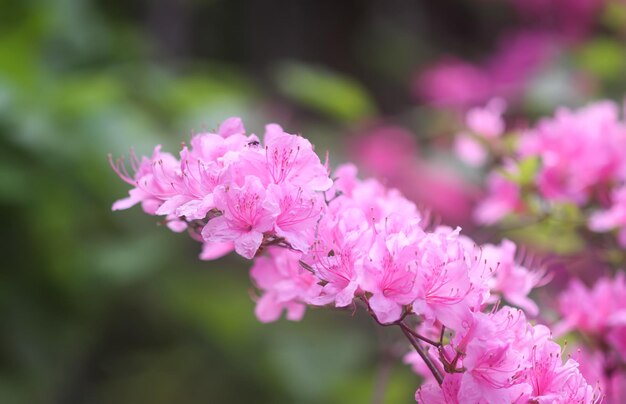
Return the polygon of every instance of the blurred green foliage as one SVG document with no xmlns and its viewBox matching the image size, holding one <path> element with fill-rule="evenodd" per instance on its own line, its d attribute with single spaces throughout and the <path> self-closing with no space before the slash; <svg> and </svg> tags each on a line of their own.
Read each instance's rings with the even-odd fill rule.
<svg viewBox="0 0 626 404">
<path fill-rule="evenodd" d="M 209 61 L 187 63 L 180 69 L 165 67 L 151 58 L 151 44 L 138 27 L 101 12 L 98 3 L 77 0 L 12 2 L 0 0 L 0 186 L 2 266 L 0 289 L 0 403 L 264 403 L 338 403 L 371 401 L 379 359 L 377 329 L 367 318 L 351 317 L 350 312 L 312 311 L 302 323 L 259 324 L 254 317 L 247 270 L 250 264 L 232 257 L 209 263 L 197 260 L 199 245 L 184 235 L 174 234 L 137 209 L 113 213 L 109 206 L 128 191 L 108 166 L 106 154 L 124 155 L 131 146 L 144 155 L 157 143 L 172 151 L 194 131 L 215 127 L 225 117 L 237 114 L 260 130 L 265 119 L 259 85 L 232 65 Z M 334 119 L 350 121 L 372 112 L 373 105 L 359 85 L 329 73 L 300 65 L 284 65 L 276 87 L 286 95 Z M 412 398 L 418 379 L 395 358 L 385 402 L 406 402 Z M 399 337 L 391 329 L 386 338 Z M 327 138 L 321 142 L 327 147 L 333 142 Z"/>
</svg>

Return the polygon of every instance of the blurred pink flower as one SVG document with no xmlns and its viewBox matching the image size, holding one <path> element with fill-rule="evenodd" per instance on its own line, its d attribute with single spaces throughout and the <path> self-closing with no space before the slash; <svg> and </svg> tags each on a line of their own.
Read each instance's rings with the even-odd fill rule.
<svg viewBox="0 0 626 404">
<path fill-rule="evenodd" d="M 587 202 L 597 185 L 610 182 L 619 174 L 626 154 L 626 127 L 619 119 L 619 109 L 615 103 L 608 101 L 599 101 L 574 111 L 566 108 L 559 108 L 553 117 L 543 119 L 533 129 L 526 131 L 520 142 L 519 152 L 522 157 L 536 156 L 541 159 L 541 166 L 536 182 L 543 197 L 549 200 L 570 202 L 581 204 Z"/>
<path fill-rule="evenodd" d="M 600 343 L 607 343 L 620 354 L 624 361 L 626 361 L 626 275 L 620 271 L 612 278 L 602 278 L 590 289 L 576 279 L 571 282 L 567 290 L 562 293 L 559 299 L 560 310 L 563 317 L 562 323 L 555 328 L 560 332 L 574 330 L 590 336 Z"/>
<path fill-rule="evenodd" d="M 437 216 L 441 217 L 445 223 L 464 225 L 470 223 L 471 212 L 478 193 L 477 189 L 454 169 L 444 163 L 424 160 L 421 155 L 414 135 L 404 128 L 393 126 L 380 126 L 362 135 L 353 138 L 349 144 L 348 149 L 353 160 L 367 171 L 391 186 L 398 188 L 406 197 L 417 203 Z"/>
<path fill-rule="evenodd" d="M 475 220 L 481 224 L 493 224 L 501 220 L 507 215 L 516 211 L 521 205 L 521 200 L 519 186 L 507 179 L 498 172 L 492 172 L 487 179 L 488 192 L 486 198 L 479 203 L 474 213 Z"/>
<path fill-rule="evenodd" d="M 620 242 L 621 246 L 626 248 L 626 186 L 622 186 L 621 188 L 614 190 L 612 197 L 612 206 L 607 210 L 595 212 L 589 219 L 589 228 L 594 231 L 599 232 L 605 232 L 615 229 L 619 229 L 618 241 Z"/>
<path fill-rule="evenodd" d="M 457 107 L 464 108 L 484 102 L 494 93 L 493 83 L 485 70 L 481 67 L 453 57 L 447 57 L 428 67 L 420 73 L 414 85 L 414 93 L 420 98 L 437 107 Z"/>
<path fill-rule="evenodd" d="M 494 97 L 502 97 L 514 100 L 520 96 L 533 76 L 549 61 L 554 53 L 554 39 L 552 35 L 537 31 L 520 31 L 504 36 L 500 41 L 494 54 L 482 62 L 475 64 L 452 57 L 446 57 L 435 63 L 419 73 L 414 85 L 414 92 L 417 97 L 436 107 L 448 107 L 464 109 L 484 103 Z"/>
<path fill-rule="evenodd" d="M 534 26 L 552 30 L 562 36 L 567 40 L 576 40 L 584 38 L 592 28 L 598 17 L 599 13 L 606 2 L 605 0 L 511 0 L 512 3 L 522 16 L 526 18 L 529 24 Z"/>
<path fill-rule="evenodd" d="M 469 110 L 466 115 L 466 125 L 475 135 L 490 139 L 499 137 L 504 133 L 505 125 L 502 115 L 506 109 L 506 105 L 505 101 L 499 98 L 495 98 L 490 100 L 485 107 L 475 107 Z"/>
<path fill-rule="evenodd" d="M 487 160 L 488 152 L 484 146 L 476 139 L 473 136 L 466 133 L 460 133 L 455 138 L 453 147 L 456 155 L 464 162 L 470 166 L 475 167 L 480 167 L 484 165 Z"/>
</svg>

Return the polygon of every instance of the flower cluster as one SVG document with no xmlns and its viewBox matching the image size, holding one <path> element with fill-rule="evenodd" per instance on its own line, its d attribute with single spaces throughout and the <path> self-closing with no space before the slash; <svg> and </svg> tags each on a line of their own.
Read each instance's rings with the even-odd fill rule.
<svg viewBox="0 0 626 404">
<path fill-rule="evenodd" d="M 120 160 L 113 167 L 122 179 L 134 186 L 129 197 L 116 202 L 112 210 L 126 209 L 140 202 L 146 214 L 166 216 L 169 226 L 176 230 L 182 230 L 190 226 L 195 230 L 201 230 L 199 234 L 205 242 L 202 257 L 206 259 L 217 258 L 235 249 L 237 253 L 247 258 L 253 258 L 262 244 L 269 242 L 279 243 L 287 238 L 294 249 L 306 251 L 312 240 L 315 224 L 325 208 L 322 191 L 329 189 L 332 184 L 327 168 L 321 163 L 311 144 L 305 138 L 285 133 L 279 125 L 267 125 L 263 146 L 255 134 L 247 136 L 240 118 L 230 118 L 221 124 L 217 133 L 204 133 L 193 136 L 190 148 L 184 147 L 178 159 L 156 147 L 151 159 L 145 157 L 140 161 L 134 156 L 132 163 L 136 173 L 131 177 Z"/>
<path fill-rule="evenodd" d="M 609 101 L 601 101 L 574 111 L 564 108 L 559 109 L 553 117 L 540 120 L 536 126 L 522 131 L 521 135 L 513 138 L 515 146 L 512 152 L 501 152 L 507 141 L 500 139 L 504 131 L 500 125 L 502 110 L 496 110 L 490 105 L 470 111 L 468 119 L 469 132 L 459 134 L 457 152 L 462 159 L 475 165 L 483 164 L 487 158 L 487 148 L 503 154 L 500 165 L 488 177 L 488 195 L 477 208 L 476 219 L 481 223 L 491 224 L 499 221 L 509 214 L 548 208 L 552 205 L 569 204 L 594 211 L 587 220 L 588 228 L 599 233 L 619 229 L 618 239 L 622 245 L 626 244 L 626 123 L 620 118 L 619 106 Z M 477 122 L 476 117 L 479 112 L 483 114 Z"/>
<path fill-rule="evenodd" d="M 489 313 L 475 313 L 451 339 L 449 343 L 439 347 L 439 363 L 447 372 L 441 388 L 430 382 L 416 392 L 416 401 L 424 403 L 588 403 L 598 401 L 597 392 L 584 379 L 575 360 L 570 358 L 563 362 L 560 346 L 551 340 L 550 332 L 545 326 L 539 325 L 533 326 L 528 323 L 522 311 L 505 307 L 495 312 Z"/>
<path fill-rule="evenodd" d="M 183 147 L 179 159 L 156 148 L 152 158 L 133 159 L 134 176 L 130 175 L 121 163 L 113 165 L 118 174 L 133 187 L 129 197 L 115 203 L 113 209 L 125 209 L 139 202 L 148 214 L 163 215 L 174 230 L 186 228 L 204 243 L 203 258 L 215 258 L 233 250 L 254 262 L 250 274 L 260 293 L 255 312 L 261 322 L 275 321 L 286 311 L 288 320 L 301 320 L 307 305 L 344 307 L 363 305 L 379 324 L 399 326 L 442 389 L 429 384 L 417 392 L 418 402 L 471 402 L 594 402 L 597 397 L 579 373 L 575 360 L 562 361 L 559 349 L 544 326 L 531 326 L 522 310 L 505 306 L 497 310 L 498 300 L 502 298 L 534 315 L 538 310 L 527 294 L 546 280 L 542 271 L 532 271 L 516 262 L 515 244 L 506 240 L 499 245 L 478 246 L 458 229 L 441 226 L 430 228 L 414 203 L 373 179 L 359 180 L 356 167 L 349 164 L 338 167 L 331 177 L 307 140 L 284 132 L 279 125 L 267 125 L 262 144 L 256 135 L 246 135 L 241 119 L 231 118 L 223 123 L 216 133 L 202 133 L 191 139 L 191 148 Z M 435 349 L 425 349 L 423 342 Z"/>
<path fill-rule="evenodd" d="M 560 333 L 574 332 L 584 337 L 585 345 L 579 354 L 583 373 L 591 381 L 598 382 L 604 393 L 609 403 L 618 403 L 624 396 L 624 381 L 626 381 L 626 278 L 623 273 L 619 272 L 612 278 L 605 277 L 598 280 L 590 290 L 580 280 L 576 279 L 572 281 L 567 289 L 559 297 L 559 307 L 563 320 L 555 327 L 555 331 Z"/>
<path fill-rule="evenodd" d="M 414 92 L 418 97 L 435 106 L 456 108 L 463 109 L 480 104 L 496 96 L 512 99 L 518 99 L 528 83 L 553 56 L 553 45 L 554 39 L 551 35 L 538 31 L 522 31 L 512 33 L 501 40 L 495 53 L 481 63 L 474 63 L 454 57 L 445 57 L 418 74 L 414 87 Z"/>
</svg>

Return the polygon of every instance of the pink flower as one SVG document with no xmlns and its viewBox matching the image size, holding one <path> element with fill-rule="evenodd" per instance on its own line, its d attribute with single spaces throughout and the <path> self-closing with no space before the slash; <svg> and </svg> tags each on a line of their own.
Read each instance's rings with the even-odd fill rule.
<svg viewBox="0 0 626 404">
<path fill-rule="evenodd" d="M 488 75 L 482 68 L 461 60 L 449 57 L 441 60 L 421 73 L 415 85 L 415 93 L 433 105 L 447 107 L 466 107 L 484 102 L 493 94 L 493 85 Z"/>
<path fill-rule="evenodd" d="M 312 246 L 305 260 L 313 269 L 316 275 L 324 284 L 321 295 L 310 303 L 320 305 L 328 304 L 334 300 L 336 307 L 344 307 L 351 304 L 359 287 L 359 274 L 362 270 L 363 261 L 371 245 L 372 235 L 366 218 L 360 210 L 355 208 L 350 208 L 341 212 L 337 217 L 327 216 L 323 217 L 319 224 L 316 242 Z"/>
<path fill-rule="evenodd" d="M 267 168 L 270 181 L 276 184 L 287 182 L 293 185 L 305 188 L 312 191 L 327 191 L 332 185 L 332 181 L 328 176 L 328 172 L 325 166 L 321 164 L 319 158 L 314 152 L 311 143 L 302 137 L 285 133 L 279 125 L 273 124 L 266 126 L 265 143 Z"/>
<path fill-rule="evenodd" d="M 533 272 L 515 262 L 516 245 L 512 242 L 504 239 L 499 246 L 487 244 L 482 247 L 482 252 L 481 259 L 485 261 L 487 266 L 494 270 L 494 277 L 491 287 L 494 292 L 499 293 L 509 302 L 523 309 L 529 314 L 534 316 L 538 314 L 538 306 L 527 296 L 534 287 L 544 285 L 547 279 L 543 271 Z"/>
<path fill-rule="evenodd" d="M 460 133 L 455 137 L 454 146 L 454 150 L 457 156 L 464 162 L 470 166 L 475 167 L 480 167 L 485 164 L 488 156 L 488 152 L 482 144 L 470 135 L 466 133 Z"/>
<path fill-rule="evenodd" d="M 352 139 L 348 145 L 348 149 L 357 162 L 369 170 L 384 178 L 396 178 L 402 171 L 411 169 L 419 155 L 419 150 L 416 136 L 404 127 L 389 125 L 380 125 Z"/>
<path fill-rule="evenodd" d="M 530 366 L 523 372 L 521 377 L 532 386 L 532 391 L 519 402 L 554 403 L 596 403 L 601 398 L 587 382 L 578 369 L 578 364 L 575 360 L 570 358 L 564 364 L 561 355 L 561 346 L 551 341 L 545 341 L 533 347 L 530 359 Z"/>
<path fill-rule="evenodd" d="M 618 239 L 621 245 L 626 248 L 626 186 L 622 185 L 622 187 L 614 190 L 612 199 L 613 204 L 608 210 L 596 212 L 589 217 L 589 222 L 588 224 L 590 229 L 597 232 L 604 232 L 619 228 Z"/>
<path fill-rule="evenodd" d="M 485 107 L 476 107 L 469 110 L 466 116 L 466 123 L 468 128 L 478 135 L 489 139 L 496 138 L 502 135 L 505 128 L 505 124 L 503 120 L 502 115 L 506 107 L 506 103 L 502 99 L 496 98 L 490 101 Z"/>
<path fill-rule="evenodd" d="M 320 294 L 321 287 L 318 283 L 319 279 L 302 267 L 299 262 L 301 254 L 280 248 L 269 248 L 269 256 L 257 257 L 250 273 L 251 277 L 257 286 L 263 293 L 256 305 L 255 313 L 260 322 L 270 322 L 278 320 L 283 310 L 287 310 L 287 320 L 298 321 L 302 319 L 305 309 L 305 303 Z"/>
<path fill-rule="evenodd" d="M 467 327 L 454 338 L 455 349 L 463 353 L 462 365 L 466 370 L 463 375 L 458 395 L 464 402 L 491 403 L 511 403 L 523 394 L 529 391 L 530 387 L 524 383 L 520 383 L 515 377 L 524 363 L 524 349 L 526 345 L 528 326 L 522 312 L 505 307 L 494 314 L 473 313 L 473 318 L 467 323 Z"/>
<path fill-rule="evenodd" d="M 554 117 L 542 120 L 535 128 L 525 133 L 520 146 L 520 152 L 523 157 L 538 156 L 541 160 L 541 166 L 536 182 L 543 197 L 549 200 L 581 204 L 586 203 L 596 185 L 612 181 L 619 173 L 626 149 L 626 127 L 618 119 L 618 108 L 614 103 L 607 101 L 595 103 L 575 111 L 562 108 L 557 111 Z"/>
<path fill-rule="evenodd" d="M 626 277 L 623 272 L 618 272 L 613 279 L 607 278 L 602 278 L 596 282 L 592 289 L 589 289 L 578 280 L 573 280 L 566 291 L 562 293 L 559 299 L 560 310 L 564 318 L 560 325 L 556 327 L 562 332 L 568 331 L 572 329 L 587 335 L 597 340 L 608 344 L 626 360 Z"/>
<path fill-rule="evenodd" d="M 478 205 L 474 213 L 475 220 L 481 224 L 493 224 L 504 218 L 505 216 L 518 210 L 521 204 L 520 193 L 519 186 L 507 179 L 498 172 L 492 172 L 487 179 L 488 191 L 487 197 Z"/>
<path fill-rule="evenodd" d="M 407 257 L 403 250 L 392 247 L 390 252 L 386 237 L 379 235 L 372 247 L 369 258 L 365 260 L 362 276 L 360 282 L 361 288 L 373 294 L 368 300 L 369 306 L 381 323 L 390 323 L 401 319 L 404 306 L 408 305 L 413 302 L 416 296 L 415 289 L 416 274 L 417 266 L 411 262 L 412 256 Z"/>
<path fill-rule="evenodd" d="M 598 390 L 604 395 L 602 403 L 611 404 L 621 404 L 626 394 L 626 371 L 620 368 L 620 363 L 609 353 L 582 347 L 577 350 L 574 356 L 575 360 L 579 363 L 579 369 L 581 373 L 590 384 L 597 386 Z"/>
<path fill-rule="evenodd" d="M 274 232 L 279 236 L 285 238 L 293 248 L 306 253 L 313 241 L 315 227 L 325 209 L 325 205 L 322 199 L 321 194 L 307 191 L 288 184 L 270 184 L 267 190 L 266 206 L 271 210 L 278 209 L 280 213 L 278 214 L 274 228 Z"/>
<path fill-rule="evenodd" d="M 452 374 L 446 374 L 443 381 L 443 385 L 439 386 L 433 382 L 426 383 L 416 392 L 415 399 L 417 403 L 428 404 L 432 403 L 443 404 L 460 404 L 459 391 L 461 387 L 462 378 L 462 374 L 458 373 L 454 373 Z"/>
<path fill-rule="evenodd" d="M 428 234 L 416 243 L 413 257 L 417 276 L 415 284 L 416 290 L 416 298 L 413 304 L 414 312 L 421 315 L 429 322 L 437 320 L 445 325 L 454 329 L 459 327 L 469 314 L 469 305 L 466 298 L 470 292 L 471 286 L 469 276 L 469 268 L 466 261 L 462 244 L 458 241 L 458 230 L 454 232 Z"/>
<path fill-rule="evenodd" d="M 199 257 L 202 260 L 214 260 L 222 257 L 230 253 L 235 250 L 235 244 L 231 241 L 225 241 L 227 242 L 215 243 L 204 242 L 202 247 L 202 251 Z"/>
<path fill-rule="evenodd" d="M 135 171 L 134 176 L 130 176 L 121 160 L 114 164 L 110 157 L 110 164 L 122 180 L 135 187 L 129 191 L 129 198 L 116 201 L 113 205 L 112 210 L 123 210 L 131 207 L 138 203 L 142 203 L 142 207 L 145 212 L 152 215 L 156 214 L 160 206 L 168 199 L 175 196 L 182 183 L 182 177 L 178 167 L 178 162 L 175 157 L 168 153 L 160 152 L 161 145 L 155 147 L 153 154 L 150 159 L 143 157 L 141 161 L 132 153 L 131 158 L 131 166 Z"/>
<path fill-rule="evenodd" d="M 507 35 L 499 43 L 495 53 L 479 63 L 473 63 L 449 57 L 444 58 L 421 72 L 417 78 L 414 91 L 418 96 L 434 106 L 464 109 L 481 104 L 494 97 L 502 97 L 515 100 L 520 97 L 532 78 L 554 54 L 552 50 L 554 40 L 552 35 L 534 31 L 529 32 L 521 31 Z"/>
<path fill-rule="evenodd" d="M 248 259 L 253 258 L 261 244 L 265 232 L 272 230 L 279 212 L 277 207 L 264 203 L 266 199 L 266 192 L 258 178 L 253 176 L 247 176 L 242 187 L 234 186 L 221 186 L 216 189 L 214 195 L 216 208 L 221 211 L 222 215 L 214 218 L 209 221 L 202 231 L 202 236 L 206 242 L 223 242 L 234 241 L 236 252 Z"/>
</svg>

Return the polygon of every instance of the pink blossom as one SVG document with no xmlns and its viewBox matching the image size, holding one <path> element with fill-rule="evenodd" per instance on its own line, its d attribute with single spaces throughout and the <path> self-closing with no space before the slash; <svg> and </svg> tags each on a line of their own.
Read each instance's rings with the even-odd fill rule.
<svg viewBox="0 0 626 404">
<path fill-rule="evenodd" d="M 233 242 L 227 241 L 228 242 L 214 243 L 208 242 L 204 242 L 202 247 L 202 251 L 199 258 L 203 260 L 214 260 L 222 257 L 230 253 L 235 250 L 235 246 Z"/>
<path fill-rule="evenodd" d="M 499 293 L 509 302 L 523 309 L 529 314 L 534 316 L 538 314 L 538 308 L 535 302 L 530 299 L 528 295 L 533 288 L 543 285 L 547 280 L 543 271 L 531 271 L 523 266 L 515 262 L 516 246 L 512 241 L 504 239 L 499 246 L 487 244 L 482 247 L 482 252 L 481 259 L 485 260 L 486 265 L 493 269 L 494 273 L 493 281 L 491 288 L 494 292 Z"/>
<path fill-rule="evenodd" d="M 591 31 L 605 0 L 511 0 L 512 3 L 520 13 L 524 17 L 532 24 L 539 27 L 543 27 L 552 30 L 561 35 L 568 40 L 579 40 L 584 38 Z"/>
<path fill-rule="evenodd" d="M 476 139 L 467 133 L 460 133 L 455 137 L 454 146 L 454 150 L 457 156 L 464 162 L 470 166 L 475 167 L 479 167 L 485 164 L 488 156 L 488 153 L 484 146 Z"/>
<path fill-rule="evenodd" d="M 462 374 L 458 373 L 446 374 L 446 375 L 441 386 L 436 385 L 436 383 L 432 382 L 425 384 L 416 392 L 415 399 L 417 403 L 426 404 L 434 403 L 443 404 L 460 404 L 459 391 L 461 387 L 462 378 Z"/>
<path fill-rule="evenodd" d="M 601 232 L 609 231 L 617 228 L 619 231 L 618 240 L 623 247 L 626 247 L 626 186 L 622 186 L 621 188 L 614 190 L 612 198 L 612 206 L 607 210 L 596 212 L 589 217 L 589 228 L 594 231 Z"/>
<path fill-rule="evenodd" d="M 529 328 L 522 312 L 506 307 L 493 314 L 473 313 L 472 319 L 467 323 L 467 327 L 454 338 L 454 343 L 456 350 L 464 353 L 462 365 L 466 370 L 463 374 L 458 397 L 469 402 L 502 403 L 512 403 L 519 397 L 531 389 L 526 383 L 519 383 L 515 377 L 524 363 L 524 350 Z"/>
<path fill-rule="evenodd" d="M 168 153 L 161 152 L 161 145 L 155 147 L 152 158 L 143 157 L 141 161 L 132 153 L 131 158 L 131 167 L 135 172 L 133 176 L 128 173 L 122 161 L 118 160 L 116 164 L 110 159 L 111 165 L 120 178 L 134 187 L 129 192 L 130 197 L 116 201 L 113 205 L 112 210 L 125 210 L 140 202 L 144 211 L 149 214 L 154 215 L 164 201 L 176 195 L 182 181 L 182 177 L 178 167 L 178 162 L 175 157 Z"/>
<path fill-rule="evenodd" d="M 312 246 L 305 260 L 313 269 L 316 275 L 324 284 L 321 295 L 311 302 L 314 304 L 326 304 L 334 301 L 337 308 L 350 305 L 359 287 L 359 275 L 362 270 L 363 261 L 372 244 L 372 235 L 368 222 L 363 212 L 356 208 L 349 208 L 334 217 L 330 216 L 323 217 L 319 224 L 316 242 Z"/>
<path fill-rule="evenodd" d="M 493 94 L 493 85 L 487 73 L 482 68 L 456 58 L 448 57 L 429 67 L 419 75 L 415 87 L 415 93 L 419 96 L 435 106 L 452 107 L 466 107 L 484 102 Z"/>
<path fill-rule="evenodd" d="M 287 310 L 287 320 L 298 321 L 302 319 L 305 309 L 305 303 L 320 293 L 321 287 L 318 283 L 319 279 L 302 267 L 299 262 L 301 254 L 280 248 L 269 248 L 269 256 L 257 257 L 251 270 L 250 275 L 258 288 L 263 292 L 256 305 L 255 313 L 260 322 L 269 322 L 276 321 L 280 316 L 283 310 Z"/>
<path fill-rule="evenodd" d="M 575 360 L 579 363 L 579 369 L 581 373 L 589 383 L 597 387 L 604 397 L 602 403 L 611 404 L 621 404 L 626 394 L 626 370 L 620 369 L 620 365 L 611 354 L 585 347 L 580 347 L 574 355 Z"/>
<path fill-rule="evenodd" d="M 418 74 L 414 92 L 422 99 L 435 106 L 463 109 L 482 104 L 494 97 L 502 97 L 515 100 L 521 95 L 534 75 L 550 60 L 553 54 L 553 36 L 539 31 L 517 31 L 502 37 L 494 54 L 477 63 L 472 63 L 447 56 Z"/>
<path fill-rule="evenodd" d="M 626 310 L 626 277 L 623 272 L 618 272 L 613 279 L 609 278 L 602 278 L 590 289 L 576 279 L 571 282 L 567 290 L 562 293 L 559 299 L 560 311 L 564 318 L 557 328 L 562 332 L 573 329 L 577 331 L 609 344 L 626 359 Z"/>
<path fill-rule="evenodd" d="M 493 224 L 504 218 L 507 215 L 516 211 L 520 207 L 521 203 L 519 186 L 507 179 L 498 172 L 492 172 L 488 177 L 487 181 L 488 191 L 487 197 L 479 203 L 474 213 L 475 218 L 478 223 L 485 224 Z"/>
<path fill-rule="evenodd" d="M 403 251 L 410 247 L 400 249 L 393 245 L 389 249 L 387 236 L 379 235 L 373 245 L 368 259 L 365 260 L 362 276 L 360 282 L 361 288 L 373 294 L 368 300 L 369 306 L 381 323 L 390 323 L 401 319 L 404 306 L 413 302 L 416 296 L 415 287 L 417 266 L 411 262 L 413 257 Z"/>
<path fill-rule="evenodd" d="M 328 171 L 320 162 L 319 158 L 314 152 L 311 143 L 302 137 L 285 133 L 279 125 L 272 124 L 267 126 L 265 137 L 265 155 L 270 181 L 276 184 L 287 182 L 293 185 L 307 188 L 312 191 L 326 191 L 331 187 L 332 181 L 328 176 Z"/>
<path fill-rule="evenodd" d="M 618 119 L 618 108 L 614 103 L 607 101 L 595 103 L 575 111 L 562 108 L 557 111 L 554 117 L 544 119 L 533 129 L 525 133 L 519 150 L 523 157 L 538 156 L 541 160 L 541 166 L 537 179 L 537 184 L 542 195 L 549 200 L 571 202 L 582 204 L 588 200 L 595 186 L 611 180 L 618 174 L 623 160 L 626 143 L 626 128 Z"/>
<path fill-rule="evenodd" d="M 416 136 L 404 127 L 391 125 L 382 125 L 369 130 L 350 141 L 348 145 L 348 149 L 353 157 L 367 169 L 384 178 L 396 178 L 403 170 L 410 170 L 418 158 L 419 154 L 419 149 Z"/>
<path fill-rule="evenodd" d="M 478 135 L 489 139 L 501 136 L 504 132 L 505 126 L 502 116 L 506 106 L 504 100 L 496 98 L 490 101 L 485 107 L 476 107 L 469 110 L 466 116 L 466 123 L 468 128 Z"/>
<path fill-rule="evenodd" d="M 458 231 L 450 233 L 428 234 L 416 244 L 414 252 L 414 262 L 417 279 L 415 285 L 417 292 L 416 298 L 413 304 L 413 310 L 431 322 L 436 319 L 448 327 L 455 328 L 459 327 L 469 314 L 469 305 L 465 299 L 469 294 L 471 286 L 469 276 L 469 269 L 466 262 L 462 245 L 458 239 Z"/>
<path fill-rule="evenodd" d="M 234 241 L 236 252 L 249 259 L 253 258 L 261 244 L 264 232 L 272 230 L 279 212 L 278 207 L 265 203 L 266 197 L 266 192 L 258 178 L 253 176 L 247 176 L 242 187 L 234 186 L 220 186 L 215 191 L 215 205 L 223 214 L 208 221 L 201 233 L 206 242 L 223 242 Z"/>
<path fill-rule="evenodd" d="M 281 212 L 277 215 L 274 231 L 278 237 L 282 237 L 288 240 L 290 245 L 299 251 L 306 252 L 313 241 L 316 224 L 325 208 L 321 194 L 307 191 L 288 184 L 270 184 L 267 190 L 267 198 L 265 203 L 269 209 L 273 210 L 277 208 Z"/>
<path fill-rule="evenodd" d="M 595 403 L 599 401 L 600 397 L 591 385 L 589 385 L 578 369 L 578 363 L 570 357 L 564 364 L 561 355 L 561 346 L 551 341 L 545 341 L 533 347 L 530 359 L 530 366 L 523 372 L 521 377 L 532 386 L 532 391 L 519 402 L 554 403 Z"/>
</svg>

